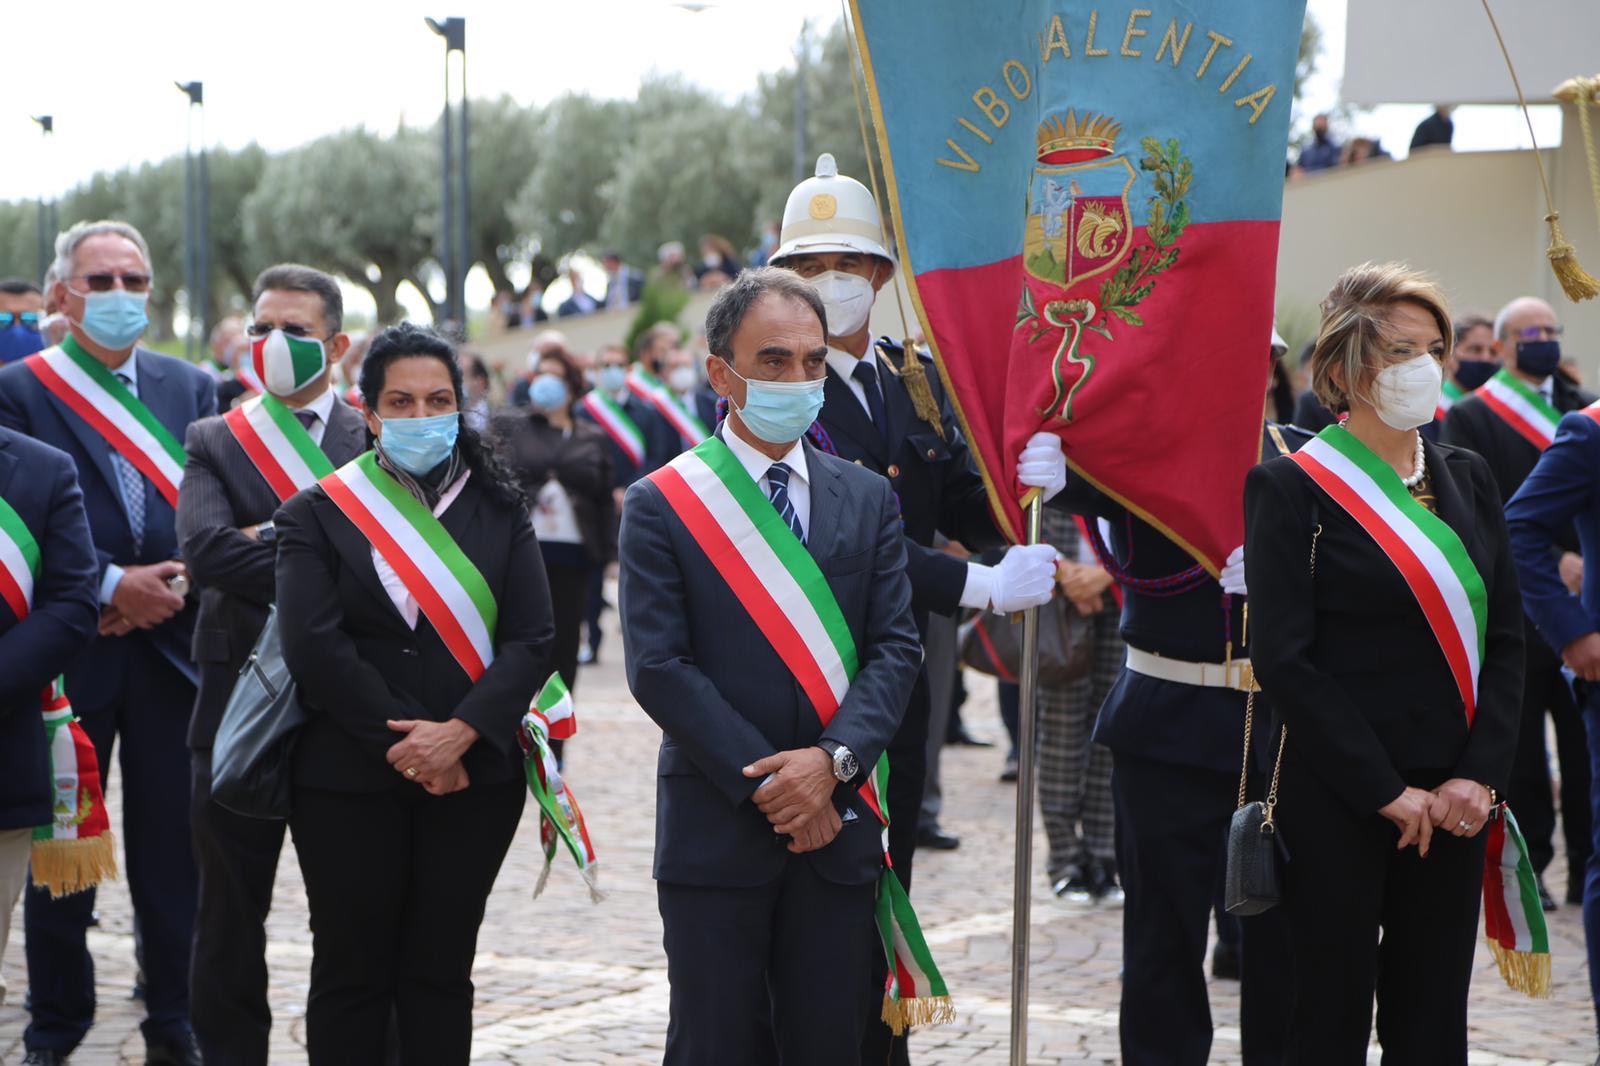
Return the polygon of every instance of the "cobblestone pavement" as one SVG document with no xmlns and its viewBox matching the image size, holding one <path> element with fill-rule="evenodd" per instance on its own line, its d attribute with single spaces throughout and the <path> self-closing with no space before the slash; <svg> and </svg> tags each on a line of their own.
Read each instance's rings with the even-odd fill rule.
<svg viewBox="0 0 1600 1066">
<path fill-rule="evenodd" d="M 559 865 L 543 898 L 530 898 L 541 860 L 534 817 L 528 813 L 491 899 L 479 942 L 474 1060 L 485 1063 L 659 1064 L 664 1039 L 668 991 L 651 870 L 654 753 L 659 733 L 630 700 L 620 672 L 620 642 L 612 632 L 602 665 L 586 669 L 578 687 L 581 728 L 569 751 L 569 773 L 590 817 L 607 899 L 593 907 L 573 867 Z M 945 753 L 947 828 L 963 837 L 959 851 L 919 855 L 916 886 L 919 914 L 957 1001 L 956 1023 L 917 1033 L 912 1044 L 917 1063 L 1002 1065 L 1008 1062 L 1013 787 L 997 782 L 1002 749 L 953 748 Z M 1049 897 L 1044 883 L 1042 831 L 1037 837 L 1028 1061 L 1040 1063 L 1116 1063 L 1120 911 L 1071 912 Z M 1470 1013 L 1473 1066 L 1589 1066 L 1596 1051 L 1578 908 L 1565 906 L 1553 916 L 1554 997 L 1537 1003 L 1509 992 L 1498 979 L 1486 950 L 1479 949 Z M 126 886 L 116 883 L 99 894 L 100 925 L 89 937 L 98 968 L 100 1006 L 97 1024 L 72 1060 L 73 1066 L 143 1063 L 138 1008 L 127 996 L 133 980 L 131 913 Z M 303 1018 L 311 949 L 305 900 L 292 850 L 285 849 L 269 931 L 274 1063 L 304 1063 Z M 20 1063 L 25 978 L 19 912 L 15 934 L 0 970 L 12 991 L 10 1004 L 0 1008 L 0 1064 Z M 1237 984 L 1216 980 L 1211 987 L 1216 1030 L 1212 1062 L 1239 1062 Z M 965 718 L 975 733 L 1002 740 L 991 682 L 975 676 Z M 1549 888 L 1561 899 L 1564 863 L 1557 859 Z"/>
</svg>

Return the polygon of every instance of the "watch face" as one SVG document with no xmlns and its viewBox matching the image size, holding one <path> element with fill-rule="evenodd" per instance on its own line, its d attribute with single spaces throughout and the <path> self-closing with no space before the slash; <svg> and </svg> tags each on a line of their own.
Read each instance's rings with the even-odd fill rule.
<svg viewBox="0 0 1600 1066">
<path fill-rule="evenodd" d="M 849 780 L 856 775 L 858 768 L 858 763 L 853 754 L 847 751 L 841 753 L 841 757 L 836 762 L 836 775 L 843 780 Z"/>
</svg>

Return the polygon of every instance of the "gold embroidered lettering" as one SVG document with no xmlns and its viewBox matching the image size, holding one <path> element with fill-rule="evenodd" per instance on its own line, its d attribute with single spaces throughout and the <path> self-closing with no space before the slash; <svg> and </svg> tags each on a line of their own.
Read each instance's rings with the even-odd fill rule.
<svg viewBox="0 0 1600 1066">
<path fill-rule="evenodd" d="M 1193 22 L 1186 23 L 1180 40 L 1177 33 L 1176 18 L 1170 22 L 1168 30 L 1164 33 L 1154 60 L 1159 63 L 1170 46 L 1171 54 L 1171 61 L 1174 68 L 1178 67 L 1193 29 Z"/>
<path fill-rule="evenodd" d="M 1125 57 L 1138 57 L 1142 55 L 1142 51 L 1130 47 L 1133 38 L 1147 36 L 1148 30 L 1136 27 L 1137 20 L 1141 18 L 1147 18 L 1154 14 L 1152 10 L 1135 8 L 1130 11 L 1125 33 L 1121 43 L 1120 54 Z"/>
<path fill-rule="evenodd" d="M 1207 31 L 1206 35 L 1212 42 L 1211 46 L 1195 74 L 1196 80 L 1203 78 L 1213 58 L 1220 47 L 1231 47 L 1233 43 L 1231 39 L 1214 31 Z"/>
<path fill-rule="evenodd" d="M 1059 51 L 1064 58 L 1071 59 L 1071 54 L 1061 17 L 1057 15 L 1052 18 L 1046 33 L 1037 35 L 1040 48 L 1040 62 L 1042 67 L 1051 59 L 1054 52 Z"/>
<path fill-rule="evenodd" d="M 1247 53 L 1241 61 L 1226 78 L 1219 88 L 1219 94 L 1226 93 L 1240 75 L 1249 64 L 1253 58 L 1253 54 Z"/>
<path fill-rule="evenodd" d="M 1255 91 L 1233 102 L 1236 108 L 1248 105 L 1252 107 L 1252 114 L 1248 124 L 1253 126 L 1273 99 L 1277 88 L 1275 83 Z"/>
<path fill-rule="evenodd" d="M 1002 74 L 1008 88 L 1013 96 L 1019 101 L 1027 99 L 1032 91 L 1031 77 L 1021 62 L 1015 59 L 1010 59 L 1003 65 Z M 1021 78 L 1021 87 L 1019 88 L 1013 73 Z"/>
<path fill-rule="evenodd" d="M 1104 48 L 1096 48 L 1094 43 L 1096 34 L 1098 15 L 1097 9 L 1090 11 L 1088 23 L 1084 53 L 1088 56 L 1105 56 L 1109 54 L 1109 50 Z"/>
<path fill-rule="evenodd" d="M 959 162 L 937 157 L 936 164 L 967 172 L 976 173 L 980 170 L 980 165 L 953 139 L 947 139 L 946 143 L 952 152 L 963 161 Z"/>
<path fill-rule="evenodd" d="M 976 106 L 985 113 L 991 122 L 997 129 L 1003 127 L 1009 118 L 1009 106 L 1002 101 L 993 89 L 988 86 L 984 86 L 972 94 L 972 99 Z"/>
<path fill-rule="evenodd" d="M 987 144 L 993 144 L 993 139 L 988 134 L 965 117 L 958 118 L 958 123 L 971 132 Z"/>
</svg>

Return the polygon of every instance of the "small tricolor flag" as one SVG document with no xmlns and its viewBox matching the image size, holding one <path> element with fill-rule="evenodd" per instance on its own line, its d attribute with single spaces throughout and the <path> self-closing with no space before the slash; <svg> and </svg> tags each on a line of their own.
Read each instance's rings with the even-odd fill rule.
<svg viewBox="0 0 1600 1066">
<path fill-rule="evenodd" d="M 1484 909 L 1485 933 L 1492 954 L 1506 985 L 1531 997 L 1544 998 L 1551 994 L 1551 960 L 1548 934 L 1535 875 L 1524 840 L 1509 807 L 1503 804 L 1490 817 L 1484 877 Z"/>
<path fill-rule="evenodd" d="M 534 890 L 535 898 L 544 891 L 554 860 L 558 840 L 566 845 L 589 889 L 592 902 L 599 902 L 603 897 L 598 887 L 597 857 L 589 837 L 586 822 L 574 794 L 562 775 L 550 741 L 571 739 L 577 727 L 572 697 L 559 675 L 552 674 L 523 718 L 519 732 L 519 741 L 525 754 L 525 771 L 530 791 L 541 810 L 540 832 L 545 862 Z"/>
</svg>

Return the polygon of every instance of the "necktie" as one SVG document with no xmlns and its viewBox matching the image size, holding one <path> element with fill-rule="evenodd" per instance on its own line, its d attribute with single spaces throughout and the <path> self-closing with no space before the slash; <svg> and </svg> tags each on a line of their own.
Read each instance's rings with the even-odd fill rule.
<svg viewBox="0 0 1600 1066">
<path fill-rule="evenodd" d="M 296 418 L 305 429 L 309 432 L 318 420 L 318 416 L 315 412 L 308 410 L 302 410 L 294 412 Z"/>
<path fill-rule="evenodd" d="M 852 373 L 853 378 L 863 387 L 870 416 L 884 444 L 888 445 L 888 430 L 885 406 L 876 367 L 869 357 L 858 361 Z"/>
<path fill-rule="evenodd" d="M 805 532 L 788 493 L 788 482 L 791 471 L 785 463 L 777 463 L 770 467 L 766 475 L 769 485 L 769 497 L 773 505 L 801 543 L 805 543 Z"/>
<path fill-rule="evenodd" d="M 133 464 L 113 449 L 110 456 L 113 467 L 116 472 L 128 517 L 135 555 L 141 554 L 145 529 L 146 508 L 145 503 L 145 479 Z M 131 378 L 119 372 L 115 377 L 131 390 L 132 384 Z"/>
</svg>

